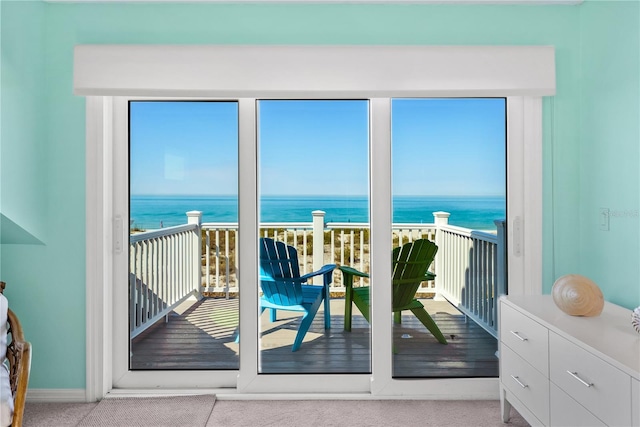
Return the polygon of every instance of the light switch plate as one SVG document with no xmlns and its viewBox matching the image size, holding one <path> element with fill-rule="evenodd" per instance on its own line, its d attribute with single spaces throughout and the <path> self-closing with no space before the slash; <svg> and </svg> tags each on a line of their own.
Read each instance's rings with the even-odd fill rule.
<svg viewBox="0 0 640 427">
<path fill-rule="evenodd" d="M 608 208 L 600 208 L 599 213 L 599 229 L 602 231 L 609 231 L 610 223 L 609 225 L 610 219 L 610 212 Z"/>
</svg>

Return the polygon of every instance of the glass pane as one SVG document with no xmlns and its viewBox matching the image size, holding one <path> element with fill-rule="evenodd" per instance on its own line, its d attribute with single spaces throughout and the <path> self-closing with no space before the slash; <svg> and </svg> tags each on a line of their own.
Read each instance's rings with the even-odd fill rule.
<svg viewBox="0 0 640 427">
<path fill-rule="evenodd" d="M 504 260 L 498 259 L 498 245 L 503 245 L 502 223 L 494 221 L 506 219 L 506 156 L 506 100 L 501 99 L 396 99 L 392 101 L 393 231 L 394 260 L 393 284 L 394 329 L 393 377 L 498 377 L 496 329 L 497 298 L 505 290 L 500 288 L 504 275 Z"/>
<path fill-rule="evenodd" d="M 238 346 L 235 341 L 238 325 L 237 246 L 238 218 L 238 107 L 236 102 L 205 102 L 201 101 L 167 102 L 136 101 L 129 104 L 130 122 L 130 269 L 129 278 L 130 370 L 165 369 L 170 370 L 239 369 Z"/>
<path fill-rule="evenodd" d="M 261 307 L 265 309 L 260 318 L 259 373 L 367 373 L 371 371 L 370 326 L 357 307 L 353 308 L 353 320 L 349 332 L 345 329 L 345 290 L 342 272 L 331 265 L 350 267 L 366 273 L 369 269 L 368 144 L 369 138 L 368 101 L 354 100 L 290 101 L 286 100 L 258 102 L 260 221 L 260 281 Z M 368 279 L 358 277 L 353 286 L 368 286 Z M 311 273 L 319 273 L 304 280 L 298 278 Z"/>
</svg>

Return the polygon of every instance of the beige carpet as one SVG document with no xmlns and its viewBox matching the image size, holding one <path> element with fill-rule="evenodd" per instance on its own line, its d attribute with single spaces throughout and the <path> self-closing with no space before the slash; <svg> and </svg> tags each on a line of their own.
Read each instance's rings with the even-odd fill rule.
<svg viewBox="0 0 640 427">
<path fill-rule="evenodd" d="M 150 426 L 201 427 L 332 427 L 375 427 L 379 426 L 408 427 L 412 426 L 433 427 L 529 427 L 528 423 L 512 408 L 510 424 L 503 424 L 500 415 L 500 402 L 496 400 L 482 401 L 414 400 L 302 400 L 298 401 L 240 400 L 215 400 L 215 395 L 200 396 L 145 398 L 108 398 L 98 403 L 52 403 L 26 402 L 24 427 L 114 426 L 121 427 Z"/>
<path fill-rule="evenodd" d="M 101 427 L 106 426 L 121 427 L 125 426 L 129 427 L 196 426 L 204 426 L 208 421 L 216 400 L 215 395 L 192 395 L 188 396 L 155 397 L 151 398 L 105 398 L 77 425 L 85 427 Z"/>
<path fill-rule="evenodd" d="M 302 401 L 234 401 L 218 400 L 206 426 L 211 427 L 368 427 L 526 427 L 530 425 L 512 408 L 509 425 L 502 423 L 500 415 L 500 402 L 496 400 L 486 401 L 413 400 L 348 400 L 334 401 L 330 400 Z"/>
</svg>

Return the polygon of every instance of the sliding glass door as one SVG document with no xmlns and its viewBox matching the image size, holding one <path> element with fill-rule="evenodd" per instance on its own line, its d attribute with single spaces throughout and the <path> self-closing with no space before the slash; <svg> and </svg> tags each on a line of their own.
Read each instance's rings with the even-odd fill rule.
<svg viewBox="0 0 640 427">
<path fill-rule="evenodd" d="M 371 354 L 370 327 L 359 311 L 354 313 L 356 320 L 345 331 L 345 285 L 340 267 L 356 268 L 364 272 L 369 272 L 369 190 L 368 179 L 369 119 L 368 102 L 360 100 L 259 100 L 258 104 L 259 240 L 260 317 L 259 322 L 259 374 L 342 373 L 371 373 Z M 368 279 L 356 280 L 355 286 L 368 285 Z"/>
<path fill-rule="evenodd" d="M 258 374 L 371 374 L 372 286 L 380 287 L 393 308 L 392 348 L 381 350 L 392 354 L 394 378 L 437 377 L 497 377 L 495 299 L 506 290 L 497 288 L 499 271 L 498 230 L 506 214 L 506 99 L 390 99 L 392 184 L 391 281 L 370 281 L 370 102 L 366 100 L 255 100 L 258 192 L 258 280 L 252 292 L 258 292 Z M 235 101 L 130 101 L 129 106 L 129 333 L 129 370 L 239 370 L 239 326 L 238 183 L 239 107 Z M 416 279 L 413 266 L 425 264 Z"/>
<path fill-rule="evenodd" d="M 127 280 L 119 281 L 121 294 L 127 292 L 127 308 L 116 308 L 127 325 L 126 367 L 118 386 L 191 383 L 202 387 L 214 383 L 248 392 L 330 391 L 369 392 L 381 394 L 420 393 L 418 378 L 489 378 L 497 376 L 495 301 L 504 290 L 506 257 L 500 261 L 498 246 L 506 244 L 502 220 L 506 214 L 506 137 L 507 103 L 505 99 L 403 99 L 375 98 L 368 100 L 290 100 L 246 99 L 220 101 L 132 100 L 127 101 L 129 239 Z M 438 247 L 405 304 L 399 307 L 396 290 L 406 278 L 396 275 L 400 247 L 424 239 Z M 416 260 L 411 253 L 401 261 L 411 263 Z"/>
<path fill-rule="evenodd" d="M 237 343 L 239 298 L 237 270 L 238 196 L 238 102 L 174 101 L 130 101 L 129 106 L 129 280 L 129 366 L 130 370 L 210 370 L 239 368 L 239 348 Z"/>
<path fill-rule="evenodd" d="M 394 257 L 393 284 L 394 325 L 393 330 L 393 378 L 434 377 L 498 377 L 497 339 L 497 298 L 506 290 L 499 287 L 506 260 L 498 257 L 498 246 L 504 246 L 503 224 L 506 217 L 506 100 L 502 98 L 459 98 L 455 99 L 392 99 L 392 153 L 393 211 L 392 244 L 394 248 L 405 248 Z"/>
</svg>

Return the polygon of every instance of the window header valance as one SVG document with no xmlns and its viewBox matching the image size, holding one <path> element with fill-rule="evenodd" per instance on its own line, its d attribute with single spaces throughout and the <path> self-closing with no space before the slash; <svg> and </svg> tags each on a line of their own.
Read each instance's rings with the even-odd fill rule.
<svg viewBox="0 0 640 427">
<path fill-rule="evenodd" d="M 306 98 L 452 96 L 546 96 L 555 94 L 555 59 L 553 46 L 259 46 L 227 45 L 223 46 L 137 45 L 80 45 L 75 47 L 74 70 L 74 93 L 78 95 L 178 96 Z"/>
</svg>

